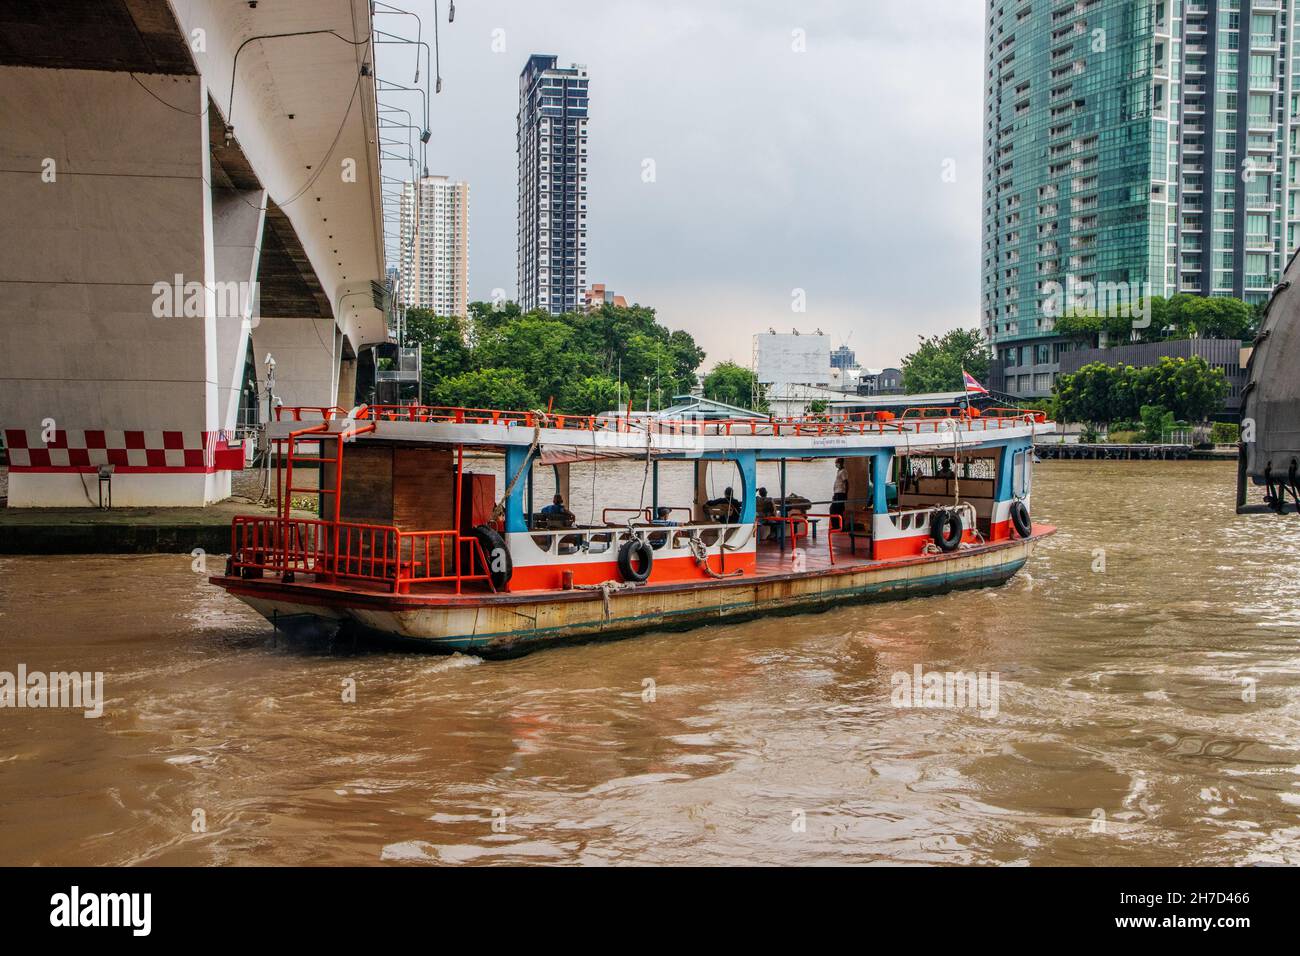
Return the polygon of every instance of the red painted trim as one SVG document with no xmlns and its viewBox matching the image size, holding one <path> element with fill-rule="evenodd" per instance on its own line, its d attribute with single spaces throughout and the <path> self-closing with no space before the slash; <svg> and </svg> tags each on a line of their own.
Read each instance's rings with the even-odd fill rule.
<svg viewBox="0 0 1300 956">
<path fill-rule="evenodd" d="M 214 466 L 210 468 L 202 467 L 130 466 L 114 465 L 114 475 L 133 474 L 204 474 L 233 469 Z M 9 470 L 11 474 L 27 473 L 32 474 L 74 474 L 97 475 L 98 466 L 11 466 Z"/>
<path fill-rule="evenodd" d="M 217 575 L 208 580 L 235 595 L 336 608 L 371 608 L 392 612 L 445 607 L 478 607 L 490 605 L 529 605 L 543 602 L 600 600 L 599 592 L 551 590 L 490 593 L 401 594 L 348 588 L 337 584 L 302 582 L 285 584 L 273 577 L 250 579 Z M 815 577 L 831 577 L 941 562 L 1005 549 L 1023 543 L 1020 538 L 946 554 L 922 555 L 885 562 L 842 564 L 812 571 L 774 573 L 641 586 L 642 590 L 651 592 L 750 586 L 774 581 Z M 1036 524 L 1031 540 L 1037 541 L 1055 534 L 1056 527 Z"/>
<path fill-rule="evenodd" d="M 575 585 L 596 585 L 612 580 L 621 580 L 616 559 L 612 561 L 588 564 L 565 564 L 522 566 L 516 565 L 509 586 L 511 592 L 538 590 L 560 590 L 564 571 L 573 571 Z M 648 583 L 659 584 L 713 580 L 697 563 L 693 555 L 673 558 L 655 558 Z M 708 560 L 709 567 L 720 573 L 732 573 L 739 569 L 752 578 L 757 565 L 756 555 L 752 553 L 727 554 L 725 563 L 716 555 L 711 555 Z"/>
</svg>

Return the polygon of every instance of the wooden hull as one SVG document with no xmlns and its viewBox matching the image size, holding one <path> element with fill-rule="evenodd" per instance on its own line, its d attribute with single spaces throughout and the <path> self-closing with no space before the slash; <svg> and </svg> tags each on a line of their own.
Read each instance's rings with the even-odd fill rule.
<svg viewBox="0 0 1300 956">
<path fill-rule="evenodd" d="M 587 590 L 461 595 L 396 595 L 353 591 L 326 585 L 284 584 L 272 579 L 250 580 L 224 576 L 211 579 L 289 633 L 318 637 L 342 631 L 386 643 L 441 652 L 465 652 L 487 657 L 513 657 L 544 646 L 631 635 L 651 630 L 677 630 L 756 617 L 821 611 L 847 604 L 901 599 L 1005 583 L 1025 564 L 1037 543 L 1055 530 L 1036 526 L 1034 536 L 964 549 L 953 554 L 925 556 L 903 561 L 861 563 L 811 571 L 772 574 L 686 585 L 643 586 L 603 592 Z"/>
</svg>

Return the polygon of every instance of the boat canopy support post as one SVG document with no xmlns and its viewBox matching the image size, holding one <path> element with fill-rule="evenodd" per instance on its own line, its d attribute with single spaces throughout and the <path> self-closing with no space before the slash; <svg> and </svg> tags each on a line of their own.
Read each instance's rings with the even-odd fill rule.
<svg viewBox="0 0 1300 956">
<path fill-rule="evenodd" d="M 742 488 L 740 498 L 742 505 L 741 515 L 739 521 L 742 525 L 755 523 L 756 517 L 756 461 L 757 453 L 753 451 L 741 451 L 736 453 L 735 460 L 741 479 Z"/>
<path fill-rule="evenodd" d="M 526 490 L 526 482 L 518 481 L 507 497 L 504 516 L 506 533 L 522 533 L 528 530 L 524 510 L 524 497 Z M 505 450 L 505 479 L 508 484 L 513 476 L 531 465 L 532 448 L 528 446 L 508 445 Z"/>
<path fill-rule="evenodd" d="M 707 519 L 706 504 L 709 498 L 708 489 L 708 474 L 709 462 L 704 459 L 697 459 L 693 462 L 694 476 L 694 493 L 693 497 L 694 513 L 694 520 L 701 523 Z"/>
<path fill-rule="evenodd" d="M 890 480 L 890 467 L 892 456 L 887 450 L 873 455 L 871 465 L 872 499 L 872 509 L 874 515 L 886 515 L 888 511 L 888 487 Z"/>
<path fill-rule="evenodd" d="M 655 459 L 652 463 L 652 516 L 657 517 L 659 505 L 659 460 Z"/>
<path fill-rule="evenodd" d="M 537 513 L 535 498 L 534 477 L 535 479 L 535 469 L 530 466 L 526 480 L 526 496 L 525 513 L 528 523 L 532 522 L 532 516 Z"/>
</svg>

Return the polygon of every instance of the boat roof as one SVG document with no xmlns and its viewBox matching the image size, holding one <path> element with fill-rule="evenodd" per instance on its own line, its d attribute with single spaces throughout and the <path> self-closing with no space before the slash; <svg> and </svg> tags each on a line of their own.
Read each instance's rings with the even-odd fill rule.
<svg viewBox="0 0 1300 956">
<path fill-rule="evenodd" d="M 362 406 L 354 410 L 281 407 L 267 429 L 270 440 L 284 440 L 294 436 L 309 441 L 311 434 L 344 434 L 364 424 L 366 433 L 354 436 L 356 441 L 470 446 L 501 450 L 511 446 L 538 445 L 544 461 L 585 460 L 604 458 L 713 458 L 741 451 L 754 451 L 763 459 L 866 455 L 883 448 L 939 453 L 1020 443 L 1055 431 L 1055 425 L 1034 412 L 961 417 L 949 414 L 895 418 L 869 413 L 736 420 L 625 418 L 420 406 Z"/>
</svg>

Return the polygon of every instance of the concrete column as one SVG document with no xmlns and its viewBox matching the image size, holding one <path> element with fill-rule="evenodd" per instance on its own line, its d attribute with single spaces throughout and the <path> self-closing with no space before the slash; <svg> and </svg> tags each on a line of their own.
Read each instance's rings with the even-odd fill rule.
<svg viewBox="0 0 1300 956">
<path fill-rule="evenodd" d="M 216 289 L 216 338 L 218 382 L 218 413 L 222 428 L 233 429 L 236 423 L 251 324 L 258 313 L 257 277 L 265 215 L 265 191 L 222 189 L 213 191 L 213 222 Z"/>
<path fill-rule="evenodd" d="M 284 406 L 312 406 L 329 408 L 339 404 L 339 374 L 340 336 L 333 320 L 301 318 L 261 318 L 254 321 L 252 336 L 255 360 L 263 364 L 268 352 L 276 362 L 275 374 L 276 394 Z"/>
<path fill-rule="evenodd" d="M 229 473 L 215 468 L 222 418 L 214 298 L 214 250 L 206 85 L 201 77 L 4 66 L 0 68 L 0 245 L 0 421 L 11 451 L 9 506 L 89 505 L 99 464 L 112 464 L 115 505 L 201 505 L 229 495 Z"/>
<path fill-rule="evenodd" d="M 338 376 L 338 386 L 336 403 L 341 409 L 352 409 L 356 403 L 357 360 L 353 358 L 349 359 L 345 358 L 340 361 Z"/>
</svg>

